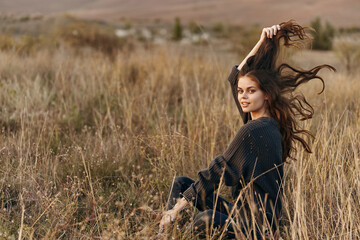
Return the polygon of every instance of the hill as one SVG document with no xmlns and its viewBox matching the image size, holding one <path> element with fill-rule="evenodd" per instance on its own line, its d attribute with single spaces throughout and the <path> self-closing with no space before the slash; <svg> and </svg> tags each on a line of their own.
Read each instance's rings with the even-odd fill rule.
<svg viewBox="0 0 360 240">
<path fill-rule="evenodd" d="M 172 21 L 177 16 L 186 21 L 194 20 L 202 23 L 213 22 L 223 22 L 235 24 L 252 24 L 257 23 L 263 25 L 267 25 L 284 21 L 290 19 L 295 19 L 302 23 L 306 23 L 318 16 L 329 21 L 336 26 L 359 26 L 359 22 L 358 9 L 360 9 L 360 1 L 356 0 L 312 0 L 294 1 L 276 0 L 272 1 L 260 0 L 249 1 L 239 0 L 178 0 L 176 1 L 162 0 L 79 0 L 75 1 L 67 0 L 60 1 L 52 0 L 15 0 L 6 2 L 0 2 L 0 8 L 2 12 L 29 13 L 38 13 L 49 14 L 66 12 L 84 18 L 96 19 L 110 21 L 117 21 L 124 18 L 140 20 L 150 20 L 155 19 L 165 21 Z"/>
</svg>

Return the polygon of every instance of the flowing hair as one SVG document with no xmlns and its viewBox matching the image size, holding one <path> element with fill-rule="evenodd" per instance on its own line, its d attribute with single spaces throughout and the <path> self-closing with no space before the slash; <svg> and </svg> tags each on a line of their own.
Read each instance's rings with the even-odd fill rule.
<svg viewBox="0 0 360 240">
<path fill-rule="evenodd" d="M 322 89 L 319 94 L 323 92 L 325 87 L 324 80 L 317 74 L 321 69 L 325 68 L 336 71 L 334 67 L 325 64 L 317 66 L 309 70 L 304 70 L 295 68 L 286 63 L 276 66 L 277 57 L 279 53 L 280 41 L 287 47 L 294 46 L 298 46 L 302 41 L 310 38 L 305 31 L 308 27 L 302 27 L 293 20 L 279 24 L 281 28 L 273 39 L 268 38 L 263 42 L 254 56 L 251 56 L 241 70 L 238 79 L 243 76 L 248 76 L 258 82 L 260 87 L 268 96 L 268 109 L 272 118 L 276 119 L 280 127 L 280 131 L 282 136 L 282 159 L 284 163 L 288 157 L 294 159 L 291 155 L 292 150 L 295 150 L 294 145 L 295 141 L 300 143 L 308 153 L 312 152 L 308 142 L 305 137 L 314 137 L 309 131 L 304 129 L 298 124 L 297 119 L 304 120 L 312 118 L 314 112 L 313 108 L 302 94 L 294 94 L 295 89 L 300 85 L 314 79 L 319 79 L 322 84 Z"/>
</svg>

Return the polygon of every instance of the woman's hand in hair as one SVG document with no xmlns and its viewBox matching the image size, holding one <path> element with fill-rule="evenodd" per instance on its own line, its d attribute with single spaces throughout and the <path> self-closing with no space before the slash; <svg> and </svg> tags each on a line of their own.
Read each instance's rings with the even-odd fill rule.
<svg viewBox="0 0 360 240">
<path fill-rule="evenodd" d="M 280 25 L 274 25 L 270 27 L 268 27 L 263 29 L 262 32 L 260 39 L 253 48 L 250 52 L 243 60 L 239 65 L 238 68 L 239 72 L 240 71 L 250 57 L 255 55 L 259 49 L 261 45 L 266 39 L 267 38 L 271 38 L 276 35 L 281 28 L 280 29 Z"/>
<path fill-rule="evenodd" d="M 280 25 L 274 25 L 270 27 L 263 28 L 262 33 L 260 39 L 261 42 L 265 41 L 266 38 L 270 38 L 271 39 L 276 35 L 279 30 L 280 32 Z"/>
</svg>

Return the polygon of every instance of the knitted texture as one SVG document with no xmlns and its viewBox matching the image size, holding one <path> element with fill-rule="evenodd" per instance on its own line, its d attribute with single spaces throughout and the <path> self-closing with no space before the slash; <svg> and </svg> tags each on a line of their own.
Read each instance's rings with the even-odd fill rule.
<svg viewBox="0 0 360 240">
<path fill-rule="evenodd" d="M 248 185 L 252 186 L 247 189 L 252 189 L 253 199 L 258 208 L 265 208 L 266 214 L 271 222 L 274 215 L 278 218 L 281 210 L 281 198 L 282 190 L 281 186 L 283 174 L 281 136 L 278 124 L 273 118 L 263 117 L 254 120 L 250 120 L 250 115 L 242 112 L 237 96 L 237 91 L 236 80 L 239 72 L 235 65 L 228 79 L 231 85 L 233 95 L 241 116 L 245 124 L 239 130 L 225 152 L 212 160 L 208 168 L 201 170 L 198 174 L 198 180 L 194 183 L 183 193 L 183 197 L 188 201 L 194 203 L 203 200 L 217 189 L 222 175 L 224 184 L 232 187 L 233 198 L 236 199 L 241 189 Z M 250 203 L 239 202 L 240 205 L 248 205 Z"/>
</svg>

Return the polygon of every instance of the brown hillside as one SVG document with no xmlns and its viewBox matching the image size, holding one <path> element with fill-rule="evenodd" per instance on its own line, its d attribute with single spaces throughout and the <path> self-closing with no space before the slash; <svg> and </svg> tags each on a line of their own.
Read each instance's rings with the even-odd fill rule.
<svg viewBox="0 0 360 240">
<path fill-rule="evenodd" d="M 360 1 L 356 0 L 307 0 L 297 1 L 275 0 L 270 1 L 266 0 L 255 0 L 251 1 L 237 0 L 143 0 L 79 0 L 75 1 L 67 0 L 60 1 L 52 0 L 14 0 L 6 2 L 0 2 L 0 8 L 2 12 L 30 12 L 53 13 L 67 12 L 81 17 L 104 20 L 116 21 L 123 18 L 146 20 L 153 19 L 160 19 L 166 21 L 173 21 L 174 17 L 178 16 L 185 21 L 195 20 L 203 23 L 210 22 L 221 22 L 241 24 L 252 23 L 258 23 L 262 25 L 266 25 L 276 23 L 290 19 L 295 19 L 302 23 L 306 23 L 318 16 L 329 21 L 336 26 L 359 26 L 360 19 L 359 15 Z"/>
</svg>

